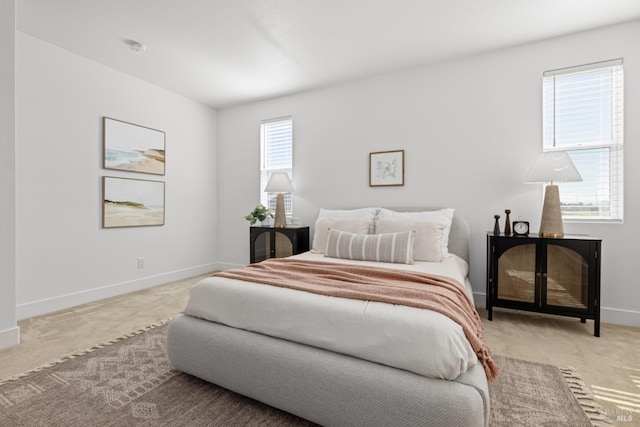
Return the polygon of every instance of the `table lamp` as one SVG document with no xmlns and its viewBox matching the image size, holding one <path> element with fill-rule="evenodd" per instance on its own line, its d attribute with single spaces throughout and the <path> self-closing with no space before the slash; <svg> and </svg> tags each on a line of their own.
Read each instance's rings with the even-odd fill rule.
<svg viewBox="0 0 640 427">
<path fill-rule="evenodd" d="M 577 182 L 583 180 L 568 154 L 564 151 L 540 152 L 535 160 L 526 177 L 526 183 L 534 183 L 545 182 L 549 183 L 545 189 L 545 193 L 539 235 L 543 237 L 549 237 L 554 238 L 564 236 L 561 207 L 558 186 L 554 184 L 554 181 L 565 182 Z"/>
<path fill-rule="evenodd" d="M 274 227 L 278 228 L 282 228 L 286 227 L 286 214 L 284 202 L 284 197 L 283 193 L 290 193 L 294 192 L 294 188 L 288 175 L 286 172 L 273 172 L 271 175 L 264 191 L 270 193 L 277 193 Z"/>
</svg>

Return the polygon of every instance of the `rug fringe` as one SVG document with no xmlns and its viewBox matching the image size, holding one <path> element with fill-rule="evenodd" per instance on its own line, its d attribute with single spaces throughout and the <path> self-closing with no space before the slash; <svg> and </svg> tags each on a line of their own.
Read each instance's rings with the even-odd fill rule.
<svg viewBox="0 0 640 427">
<path fill-rule="evenodd" d="M 567 384 L 594 427 L 609 427 L 613 424 L 613 420 L 609 417 L 604 409 L 595 399 L 595 397 L 587 384 L 583 382 L 581 377 L 576 372 L 574 368 L 568 367 L 559 368 Z"/>
<path fill-rule="evenodd" d="M 53 367 L 64 362 L 109 346 L 117 343 L 123 340 L 140 334 L 155 328 L 168 324 L 172 318 L 168 318 L 159 322 L 154 323 L 132 332 L 99 344 L 95 344 L 88 348 L 62 357 L 50 363 L 38 367 L 24 373 L 20 374 L 1 380 L 0 381 L 0 386 L 4 385 L 4 384 L 18 380 L 34 373 L 39 372 L 47 368 Z"/>
</svg>

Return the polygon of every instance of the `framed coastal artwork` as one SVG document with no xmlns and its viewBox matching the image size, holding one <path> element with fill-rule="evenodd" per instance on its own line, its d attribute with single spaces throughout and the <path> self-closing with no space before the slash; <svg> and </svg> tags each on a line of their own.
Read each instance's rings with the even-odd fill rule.
<svg viewBox="0 0 640 427">
<path fill-rule="evenodd" d="M 369 153 L 369 186 L 373 187 L 386 186 L 404 186 L 404 150 L 396 150 L 394 151 L 389 151 L 373 152 Z"/>
<path fill-rule="evenodd" d="M 110 118 L 103 117 L 104 168 L 160 175 L 165 175 L 165 132 Z"/>
<path fill-rule="evenodd" d="M 149 226 L 164 225 L 165 199 L 165 182 L 158 181 L 112 177 L 104 177 L 103 178 L 103 228 Z"/>
</svg>

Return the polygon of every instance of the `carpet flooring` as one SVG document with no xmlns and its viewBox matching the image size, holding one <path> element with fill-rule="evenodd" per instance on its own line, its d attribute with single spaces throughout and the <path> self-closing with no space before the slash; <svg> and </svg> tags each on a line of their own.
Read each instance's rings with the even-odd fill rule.
<svg viewBox="0 0 640 427">
<path fill-rule="evenodd" d="M 576 369 L 593 392 L 597 401 L 605 410 L 615 427 L 640 427 L 640 328 L 605 323 L 601 324 L 601 338 L 593 337 L 593 322 L 580 323 L 578 319 L 499 309 L 494 310 L 494 321 L 488 321 L 486 310 L 478 308 L 486 330 L 487 341 L 494 354 L 555 366 L 569 366 Z M 20 345 L 0 350 L 0 381 L 48 364 L 66 354 L 71 354 L 170 317 L 184 309 L 192 286 L 207 275 L 201 275 L 81 305 L 19 321 L 21 340 Z"/>
<path fill-rule="evenodd" d="M 166 358 L 166 324 L 151 327 L 84 351 L 33 372 L 0 383 L 0 426 L 72 427 L 93 425 L 110 426 L 307 426 L 314 425 L 307 421 L 175 370 Z M 566 381 L 567 376 L 571 382 L 574 375 L 549 365 L 496 356 L 501 368 L 500 379 L 490 384 L 492 411 L 490 427 L 515 426 L 591 426 L 589 419 Z M 589 403 L 588 393 L 576 378 L 573 385 Z"/>
</svg>

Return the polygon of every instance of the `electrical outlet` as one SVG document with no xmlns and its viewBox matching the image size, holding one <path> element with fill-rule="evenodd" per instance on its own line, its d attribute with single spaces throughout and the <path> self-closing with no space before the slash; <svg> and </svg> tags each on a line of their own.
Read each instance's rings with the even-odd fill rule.
<svg viewBox="0 0 640 427">
<path fill-rule="evenodd" d="M 145 261 L 144 257 L 139 257 L 138 260 L 138 267 L 139 269 L 143 269 L 145 266 Z"/>
</svg>

